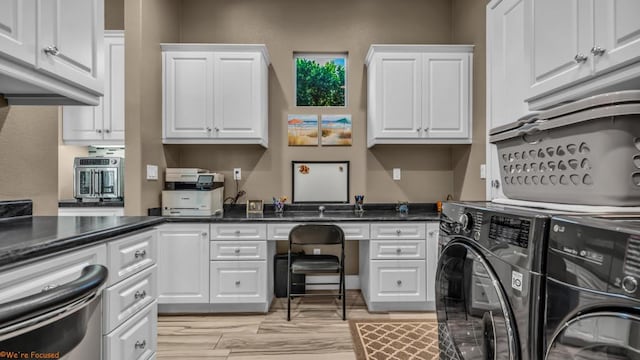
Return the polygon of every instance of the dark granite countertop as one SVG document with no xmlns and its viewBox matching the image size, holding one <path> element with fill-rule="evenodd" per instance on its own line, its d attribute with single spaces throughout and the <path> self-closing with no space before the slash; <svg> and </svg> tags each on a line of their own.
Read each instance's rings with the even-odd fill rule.
<svg viewBox="0 0 640 360">
<path fill-rule="evenodd" d="M 0 220 L 0 267 L 5 267 L 12 264 L 70 249 L 98 243 L 109 238 L 165 222 L 162 217 L 118 217 L 110 216 L 82 217 L 66 216 L 62 217 L 50 216 L 27 216 Z"/>
<path fill-rule="evenodd" d="M 84 201 L 86 202 L 79 201 L 75 199 L 68 199 L 64 200 L 59 200 L 58 205 L 59 208 L 72 208 L 95 207 L 124 207 L 124 201 L 106 201 L 90 202 Z"/>
<path fill-rule="evenodd" d="M 355 213 L 353 205 L 324 205 L 325 209 L 321 216 L 318 209 L 319 205 L 286 205 L 284 213 L 276 214 L 272 205 L 265 205 L 265 210 L 263 214 L 253 214 L 247 215 L 245 205 L 225 206 L 224 215 L 217 215 L 205 217 L 166 217 L 167 222 L 342 222 L 346 221 L 355 222 L 400 221 L 439 221 L 440 216 L 434 204 L 417 204 L 409 205 L 409 213 L 405 215 L 400 214 L 395 208 L 395 204 L 366 204 L 363 213 Z"/>
</svg>

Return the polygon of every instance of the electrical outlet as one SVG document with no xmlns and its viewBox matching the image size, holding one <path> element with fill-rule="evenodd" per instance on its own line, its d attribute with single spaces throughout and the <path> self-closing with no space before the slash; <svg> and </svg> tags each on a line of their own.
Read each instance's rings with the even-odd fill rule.
<svg viewBox="0 0 640 360">
<path fill-rule="evenodd" d="M 313 254 L 316 255 L 320 255 L 321 253 L 321 249 L 319 248 L 314 248 L 313 250 Z"/>
<path fill-rule="evenodd" d="M 393 180 L 401 180 L 401 169 L 399 168 L 393 168 Z"/>
<path fill-rule="evenodd" d="M 241 180 L 241 168 L 234 168 L 233 172 L 233 176 L 234 180 Z"/>
<path fill-rule="evenodd" d="M 480 167 L 480 178 L 482 179 L 486 179 L 486 164 L 481 164 Z"/>
</svg>

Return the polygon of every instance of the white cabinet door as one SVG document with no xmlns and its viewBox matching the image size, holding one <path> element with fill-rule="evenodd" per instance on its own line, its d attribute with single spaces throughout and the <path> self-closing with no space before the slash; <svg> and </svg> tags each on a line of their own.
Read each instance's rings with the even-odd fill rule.
<svg viewBox="0 0 640 360">
<path fill-rule="evenodd" d="M 164 304 L 177 303 L 181 304 L 190 303 L 209 303 L 209 224 L 169 224 L 159 228 L 158 239 L 158 302 Z"/>
<path fill-rule="evenodd" d="M 0 41 L 0 55 L 10 57 L 22 61 L 31 65 L 35 65 L 36 59 L 36 0 L 0 0 Z"/>
<path fill-rule="evenodd" d="M 262 111 L 261 90 L 261 53 L 243 53 L 219 52 L 214 54 L 214 78 L 214 136 L 221 138 L 257 138 L 261 136 Z"/>
<path fill-rule="evenodd" d="M 470 82 L 470 54 L 460 53 L 435 53 L 433 54 L 425 54 L 422 63 L 422 77 L 423 81 L 422 88 L 422 131 L 418 134 L 432 138 L 459 138 L 463 139 L 469 137 L 469 127 L 471 91 Z"/>
<path fill-rule="evenodd" d="M 70 144 L 75 143 L 83 143 L 87 144 L 101 142 L 103 139 L 103 119 L 104 99 L 102 96 L 98 106 L 62 106 L 63 126 L 63 141 Z"/>
<path fill-rule="evenodd" d="M 164 99 L 163 106 L 164 128 L 164 138 L 207 138 L 212 136 L 213 116 L 213 73 L 214 69 L 213 52 L 204 52 L 191 51 L 187 52 L 165 52 L 164 57 Z"/>
<path fill-rule="evenodd" d="M 157 303 L 153 302 L 152 304 L 136 314 L 122 325 L 107 335 L 103 336 L 103 349 L 104 355 L 103 359 L 136 360 L 144 360 L 153 357 L 157 348 Z"/>
<path fill-rule="evenodd" d="M 377 301 L 412 302 L 423 302 L 426 300 L 425 291 L 425 260 L 373 260 L 370 262 L 371 270 L 371 301 Z"/>
<path fill-rule="evenodd" d="M 125 134 L 125 61 L 125 54 L 124 34 L 105 34 L 105 73 L 103 121 L 103 133 L 105 142 L 113 145 L 118 144 L 124 144 Z"/>
<path fill-rule="evenodd" d="M 374 61 L 376 70 L 374 90 L 376 93 L 374 98 L 369 101 L 376 101 L 375 138 L 418 138 L 422 127 L 421 112 L 421 63 L 422 55 L 418 53 L 399 53 L 397 54 L 379 54 Z"/>
<path fill-rule="evenodd" d="M 99 94 L 103 93 L 103 75 L 104 71 L 103 48 L 104 14 L 104 0 L 38 0 L 37 34 L 37 64 L 40 69 L 64 80 L 93 91 Z"/>
<path fill-rule="evenodd" d="M 528 0 L 528 10 L 527 41 L 531 46 L 530 87 L 529 97 L 534 97 L 585 78 L 591 74 L 593 63 L 590 52 L 593 42 L 594 31 L 593 26 L 593 0 Z"/>
<path fill-rule="evenodd" d="M 435 283 L 438 260 L 439 260 L 439 247 L 438 243 L 439 239 L 439 222 L 428 222 L 427 225 L 426 254 L 426 302 L 435 302 Z"/>
<path fill-rule="evenodd" d="M 504 0 L 488 4 L 487 14 L 487 132 L 491 129 L 517 120 L 528 113 L 528 106 L 525 100 L 528 96 L 528 60 L 525 48 L 525 0 Z M 497 150 L 496 146 L 487 142 L 487 199 L 504 198 L 502 187 Z"/>
<path fill-rule="evenodd" d="M 596 72 L 608 70 L 637 60 L 640 56 L 640 22 L 638 19 L 640 12 L 640 1 L 636 0 L 595 0 L 595 37 L 593 57 L 595 64 L 595 68 Z M 604 51 L 600 56 L 598 50 L 598 46 Z"/>
<path fill-rule="evenodd" d="M 246 303 L 263 303 L 267 301 L 267 296 L 266 292 L 267 284 L 267 261 L 212 261 L 210 270 L 211 286 L 211 303 L 224 303 L 239 304 Z"/>
</svg>

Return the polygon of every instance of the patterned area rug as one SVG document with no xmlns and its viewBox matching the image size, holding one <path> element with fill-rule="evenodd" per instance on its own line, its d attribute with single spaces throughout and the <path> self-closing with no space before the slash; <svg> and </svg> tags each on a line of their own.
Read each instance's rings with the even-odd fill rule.
<svg viewBox="0 0 640 360">
<path fill-rule="evenodd" d="M 387 319 L 381 320 L 369 319 L 371 320 L 349 320 L 352 337 L 356 354 L 358 360 L 390 360 L 399 359 L 403 360 L 414 359 L 439 360 L 438 335 L 438 326 L 436 320 L 391 320 Z"/>
</svg>

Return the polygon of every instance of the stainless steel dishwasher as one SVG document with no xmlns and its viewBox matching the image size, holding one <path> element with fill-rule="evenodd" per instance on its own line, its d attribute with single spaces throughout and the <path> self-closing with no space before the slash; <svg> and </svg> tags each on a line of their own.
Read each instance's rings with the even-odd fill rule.
<svg viewBox="0 0 640 360">
<path fill-rule="evenodd" d="M 102 313 L 101 298 L 102 288 L 108 276 L 108 269 L 101 265 L 89 265 L 83 269 L 80 277 L 70 282 L 45 291 L 5 303 L 0 305 L 0 359 L 54 359 L 77 360 L 100 360 L 102 351 L 101 342 Z"/>
</svg>

